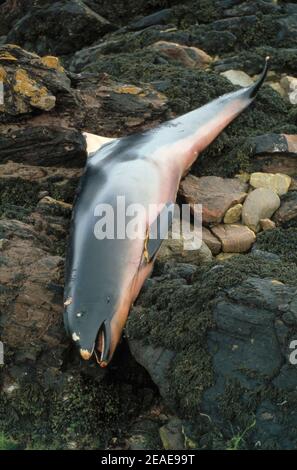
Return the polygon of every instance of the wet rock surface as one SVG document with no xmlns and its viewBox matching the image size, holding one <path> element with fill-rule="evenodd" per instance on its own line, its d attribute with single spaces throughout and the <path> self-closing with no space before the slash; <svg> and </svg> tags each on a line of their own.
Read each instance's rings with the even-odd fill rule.
<svg viewBox="0 0 297 470">
<path fill-rule="evenodd" d="M 21 448 L 214 449 L 239 448 L 296 449 L 296 406 L 297 372 L 290 360 L 290 342 L 296 339 L 297 238 L 296 227 L 297 130 L 295 88 L 297 61 L 297 12 L 295 3 L 260 1 L 185 1 L 183 5 L 173 0 L 138 1 L 76 0 L 57 2 L 8 0 L 0 2 L 0 79 L 4 87 L 4 100 L 0 107 L 0 338 L 5 344 L 5 365 L 1 366 L 0 429 Z M 256 78 L 267 55 L 271 55 L 271 73 L 253 105 L 226 129 L 199 158 L 181 185 L 179 199 L 203 205 L 202 249 L 186 252 L 181 242 L 164 244 L 155 268 L 134 307 L 120 349 L 106 372 L 93 363 L 82 363 L 66 337 L 62 322 L 62 299 L 65 250 L 72 205 L 87 154 L 83 131 L 115 138 L 151 128 L 170 118 L 191 110 Z M 274 199 L 273 207 L 261 196 L 250 212 L 256 237 L 247 227 L 241 208 L 255 192 L 264 190 Z M 280 174 L 286 186 L 262 184 L 271 177 L 262 174 Z M 250 192 L 256 183 L 252 173 L 261 173 L 260 187 Z"/>
</svg>

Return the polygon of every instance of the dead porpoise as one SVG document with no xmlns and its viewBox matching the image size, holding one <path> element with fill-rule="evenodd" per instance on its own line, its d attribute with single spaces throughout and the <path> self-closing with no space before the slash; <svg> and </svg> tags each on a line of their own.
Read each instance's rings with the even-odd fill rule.
<svg viewBox="0 0 297 470">
<path fill-rule="evenodd" d="M 268 65 L 267 59 L 259 80 L 250 86 L 224 95 L 203 106 L 184 115 L 166 122 L 151 130 L 110 141 L 106 143 L 88 159 L 81 181 L 73 211 L 66 267 L 64 306 L 65 306 L 64 319 L 66 330 L 78 347 L 83 359 L 89 359 L 94 352 L 100 365 L 104 368 L 111 359 L 122 334 L 131 306 L 138 295 L 144 282 L 151 272 L 156 255 L 163 239 L 160 234 L 159 238 L 150 238 L 151 227 L 158 222 L 162 210 L 175 202 L 180 180 L 187 172 L 201 151 L 209 145 L 231 121 L 235 119 L 254 99 L 266 76 Z M 103 204 L 113 208 L 115 213 L 119 210 L 117 206 L 118 195 L 125 198 L 126 207 L 136 203 L 145 208 L 143 219 L 143 236 L 135 239 L 117 237 L 98 239 L 95 228 L 98 214 L 98 204 Z M 147 210 L 150 204 L 160 208 L 155 213 Z"/>
</svg>

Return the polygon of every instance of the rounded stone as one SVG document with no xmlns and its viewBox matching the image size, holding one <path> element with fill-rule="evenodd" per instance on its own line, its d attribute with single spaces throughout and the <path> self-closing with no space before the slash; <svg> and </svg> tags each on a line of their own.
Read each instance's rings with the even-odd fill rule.
<svg viewBox="0 0 297 470">
<path fill-rule="evenodd" d="M 260 220 L 270 218 L 279 207 L 280 205 L 280 199 L 276 192 L 271 189 L 267 188 L 257 188 L 249 193 L 247 197 L 244 202 L 242 212 L 242 219 L 243 223 L 253 230 L 254 232 L 258 232 L 260 228 Z"/>
</svg>

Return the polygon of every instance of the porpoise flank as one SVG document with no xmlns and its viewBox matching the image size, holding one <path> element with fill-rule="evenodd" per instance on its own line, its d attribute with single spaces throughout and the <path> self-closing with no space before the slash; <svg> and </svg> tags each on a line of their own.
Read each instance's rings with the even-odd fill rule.
<svg viewBox="0 0 297 470">
<path fill-rule="evenodd" d="M 162 211 L 175 202 L 180 180 L 187 172 L 201 151 L 209 145 L 231 121 L 235 119 L 254 99 L 265 78 L 268 66 L 268 57 L 264 69 L 259 79 L 252 85 L 224 95 L 201 107 L 182 116 L 166 122 L 151 130 L 121 138 L 108 141 L 88 159 L 81 181 L 73 211 L 66 266 L 64 305 L 64 319 L 66 330 L 76 344 L 83 359 L 87 360 L 95 353 L 98 362 L 103 368 L 109 363 L 121 337 L 131 306 L 137 297 L 144 282 L 151 272 L 162 239 L 149 239 L 152 226 L 157 223 Z M 124 197 L 126 206 L 137 203 L 145 208 L 142 223 L 143 231 L 142 236 L 135 239 L 114 237 L 99 239 L 95 235 L 94 227 L 98 218 L 98 205 L 106 204 L 113 208 L 116 219 L 118 209 L 117 205 L 118 196 Z M 147 210 L 151 204 L 159 208 L 155 212 Z"/>
</svg>

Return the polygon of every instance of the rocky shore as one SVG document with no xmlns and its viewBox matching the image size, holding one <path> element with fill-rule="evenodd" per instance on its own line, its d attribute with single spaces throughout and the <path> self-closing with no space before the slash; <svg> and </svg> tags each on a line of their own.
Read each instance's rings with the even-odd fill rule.
<svg viewBox="0 0 297 470">
<path fill-rule="evenodd" d="M 0 104 L 0 338 L 4 345 L 4 365 L 0 367 L 0 448 L 131 449 L 295 449 L 297 445 L 297 365 L 290 363 L 291 343 L 297 339 L 297 4 L 283 1 L 187 0 L 182 3 L 172 0 L 127 1 L 87 0 L 35 1 L 0 0 L 0 80 L 3 84 L 4 100 Z M 253 105 L 231 124 L 199 158 L 180 186 L 178 201 L 203 205 L 203 246 L 184 252 L 182 242 L 171 240 L 164 242 L 152 275 L 133 308 L 119 349 L 107 371 L 80 360 L 65 334 L 62 319 L 65 250 L 74 195 L 88 154 L 83 131 L 113 138 L 139 132 L 206 103 L 220 95 L 252 83 L 260 73 L 267 54 L 272 58 L 267 80 Z"/>
</svg>

